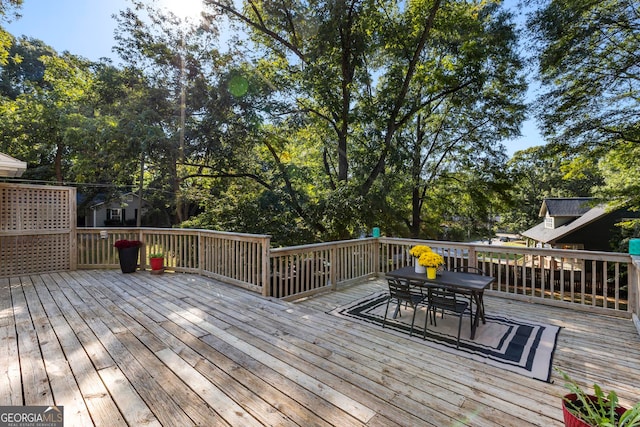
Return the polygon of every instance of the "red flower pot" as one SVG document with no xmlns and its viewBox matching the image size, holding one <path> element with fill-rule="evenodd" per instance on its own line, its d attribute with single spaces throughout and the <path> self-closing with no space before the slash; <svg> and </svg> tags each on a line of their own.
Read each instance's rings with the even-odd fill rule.
<svg viewBox="0 0 640 427">
<path fill-rule="evenodd" d="M 152 270 L 162 270 L 163 268 L 163 264 L 164 258 L 150 258 L 150 265 Z"/>
<path fill-rule="evenodd" d="M 564 396 L 562 403 L 564 422 L 566 427 L 594 427 L 586 423 L 576 416 L 570 412 L 567 408 L 567 399 L 572 402 L 576 402 L 578 400 L 576 394 L 572 393 Z M 615 411 L 620 417 L 626 410 L 626 408 L 621 407 L 617 407 Z M 593 402 L 597 402 L 597 397 L 593 396 L 587 396 Z"/>
</svg>

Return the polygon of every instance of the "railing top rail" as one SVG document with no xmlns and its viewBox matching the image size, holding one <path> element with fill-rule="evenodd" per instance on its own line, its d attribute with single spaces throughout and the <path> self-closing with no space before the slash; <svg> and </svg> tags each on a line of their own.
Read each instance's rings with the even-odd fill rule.
<svg viewBox="0 0 640 427">
<path fill-rule="evenodd" d="M 400 238 L 396 237 L 380 237 L 379 240 L 383 243 L 408 244 L 406 245 L 424 244 L 441 245 L 446 244 L 449 246 L 457 246 L 464 247 L 477 246 L 481 245 L 475 245 L 470 243 L 456 242 L 443 241 L 422 239 Z"/>
<path fill-rule="evenodd" d="M 373 238 L 364 238 L 362 239 L 356 239 L 326 242 L 296 246 L 276 248 L 272 248 L 270 251 L 273 257 L 287 255 L 292 253 L 309 252 L 307 251 L 320 250 L 326 248 L 346 247 L 366 243 L 377 240 Z"/>
<path fill-rule="evenodd" d="M 262 240 L 271 238 L 270 235 L 253 234 L 232 232 L 227 232 L 214 230 L 183 228 L 157 228 L 143 227 L 139 228 L 135 227 L 77 227 L 78 231 L 85 233 L 93 233 L 98 234 L 103 231 L 118 233 L 140 233 L 140 232 L 152 234 L 168 233 L 175 234 L 195 235 L 196 234 L 206 234 L 217 235 L 225 237 L 248 239 L 258 239 Z"/>
<path fill-rule="evenodd" d="M 437 247 L 460 248 L 472 249 L 478 252 L 487 252 L 534 255 L 553 256 L 568 258 L 576 258 L 599 261 L 631 262 L 631 258 L 629 254 L 624 253 L 597 251 L 560 249 L 540 248 L 523 247 L 500 245 L 489 245 L 473 243 L 452 242 L 444 241 L 395 238 L 385 237 L 387 238 L 380 238 L 383 243 L 410 244 L 425 244 Z"/>
<path fill-rule="evenodd" d="M 75 187 L 64 186 L 54 185 L 32 184 L 24 184 L 20 183 L 20 184 L 9 182 L 2 181 L 0 184 L 1 187 L 10 188 L 15 188 L 17 187 L 23 189 L 37 189 L 60 190 L 65 190 L 63 191 L 75 190 Z"/>
</svg>

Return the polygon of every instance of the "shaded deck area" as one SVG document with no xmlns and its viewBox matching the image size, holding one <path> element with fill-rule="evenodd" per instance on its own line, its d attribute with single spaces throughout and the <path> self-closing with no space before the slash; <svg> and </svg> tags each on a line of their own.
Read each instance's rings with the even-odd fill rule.
<svg viewBox="0 0 640 427">
<path fill-rule="evenodd" d="M 549 384 L 426 347 L 376 328 L 360 325 L 326 314 L 329 310 L 386 287 L 384 280 L 371 280 L 295 303 L 271 299 L 199 276 L 183 274 L 150 275 L 144 271 L 126 275 L 114 270 L 43 274 L 0 280 L 0 358 L 1 364 L 0 405 L 63 405 L 66 426 L 228 425 L 373 426 L 561 426 L 560 396 L 565 393 L 562 380 L 555 371 Z M 488 297 L 484 300 L 487 312 L 542 321 L 562 326 L 553 365 L 566 371 L 581 384 L 599 383 L 606 389 L 614 388 L 627 406 L 640 398 L 640 338 L 631 320 Z"/>
</svg>

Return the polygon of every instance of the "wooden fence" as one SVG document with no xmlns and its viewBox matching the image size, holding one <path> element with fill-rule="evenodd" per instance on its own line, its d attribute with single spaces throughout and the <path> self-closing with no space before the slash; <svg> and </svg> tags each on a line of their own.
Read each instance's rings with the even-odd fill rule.
<svg viewBox="0 0 640 427">
<path fill-rule="evenodd" d="M 75 269 L 76 239 L 76 188 L 66 187 L 0 183 L 0 277 L 16 276 L 25 274 Z"/>
</svg>

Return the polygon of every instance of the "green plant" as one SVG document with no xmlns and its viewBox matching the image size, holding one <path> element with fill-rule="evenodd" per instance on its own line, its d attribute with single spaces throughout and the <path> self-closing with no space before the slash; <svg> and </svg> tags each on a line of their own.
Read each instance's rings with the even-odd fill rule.
<svg viewBox="0 0 640 427">
<path fill-rule="evenodd" d="M 593 385 L 594 390 L 594 394 L 588 394 L 573 380 L 563 371 L 556 369 L 563 377 L 567 382 L 565 386 L 575 397 L 575 399 L 570 399 L 564 396 L 565 406 L 570 413 L 591 426 L 598 427 L 636 427 L 640 426 L 640 402 L 635 404 L 633 407 L 622 412 L 618 402 L 618 397 L 615 391 L 609 391 L 606 395 L 600 386 L 596 384 Z"/>
<path fill-rule="evenodd" d="M 163 258 L 163 253 L 151 253 L 149 256 L 149 258 Z"/>
</svg>

